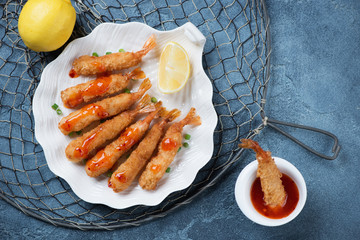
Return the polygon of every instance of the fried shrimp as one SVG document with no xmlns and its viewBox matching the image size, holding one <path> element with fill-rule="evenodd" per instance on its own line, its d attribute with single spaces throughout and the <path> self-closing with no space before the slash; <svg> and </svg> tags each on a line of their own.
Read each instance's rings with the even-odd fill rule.
<svg viewBox="0 0 360 240">
<path fill-rule="evenodd" d="M 261 148 L 257 142 L 250 139 L 241 139 L 242 143 L 238 147 L 246 148 L 254 150 L 256 154 L 256 158 L 258 162 L 257 177 L 260 177 L 261 187 L 264 194 L 264 199 L 265 203 L 271 207 L 281 206 L 286 200 L 286 193 L 283 185 L 281 179 L 282 175 L 271 156 L 271 151 L 265 151 Z"/>
<path fill-rule="evenodd" d="M 73 108 L 83 103 L 90 102 L 96 98 L 110 95 L 120 91 L 127 87 L 131 79 L 142 79 L 146 77 L 144 72 L 139 68 L 137 68 L 131 72 L 124 75 L 119 73 L 120 74 L 113 74 L 101 76 L 94 80 L 71 87 L 61 91 L 61 98 L 65 106 L 69 108 Z"/>
<path fill-rule="evenodd" d="M 134 52 L 119 52 L 97 57 L 86 55 L 81 56 L 72 63 L 73 67 L 70 71 L 69 76 L 73 77 L 81 75 L 90 75 L 119 70 L 126 69 L 137 65 L 141 62 L 143 57 L 152 49 L 156 46 L 156 42 L 155 35 L 151 35 L 149 39 L 145 43 L 141 51 Z"/>
<path fill-rule="evenodd" d="M 148 190 L 153 190 L 156 188 L 157 184 L 164 174 L 166 170 L 175 157 L 178 150 L 181 145 L 182 139 L 182 130 L 185 125 L 201 125 L 201 121 L 200 117 L 195 115 L 195 108 L 191 108 L 189 112 L 185 118 L 178 122 L 172 124 L 166 132 L 160 143 L 158 148 L 158 152 L 156 156 L 152 158 L 141 175 L 139 179 L 139 183 L 142 188 Z"/>
<path fill-rule="evenodd" d="M 133 151 L 127 160 L 118 167 L 109 180 L 108 186 L 114 190 L 114 192 L 119 192 L 124 190 L 128 188 L 138 174 L 143 168 L 152 155 L 157 146 L 159 141 L 164 134 L 167 123 L 172 121 L 182 113 L 177 109 L 171 110 L 173 111 L 168 112 L 164 110 L 162 114 L 163 118 L 151 128 L 144 138 L 139 144 L 137 148 Z"/>
<path fill-rule="evenodd" d="M 116 96 L 99 101 L 92 104 L 87 105 L 80 109 L 71 113 L 67 116 L 62 118 L 58 125 L 58 127 L 64 135 L 68 135 L 71 131 L 78 131 L 84 128 L 93 122 L 98 120 L 107 118 L 116 115 L 132 106 L 133 104 L 145 94 L 145 92 L 151 88 L 151 83 L 149 79 L 145 79 L 140 86 L 138 91 L 133 93 L 123 93 Z"/>
<path fill-rule="evenodd" d="M 138 142 L 140 141 L 149 127 L 152 120 L 156 117 L 158 113 L 161 108 L 161 102 L 156 103 L 156 110 L 148 115 L 145 119 L 138 121 L 125 129 L 118 138 L 97 153 L 94 157 L 87 161 L 85 168 L 87 174 L 91 177 L 96 177 L 110 170 L 119 158 L 130 149 Z"/>
<path fill-rule="evenodd" d="M 134 110 L 128 110 L 121 113 L 113 118 L 102 123 L 95 128 L 81 136 L 71 141 L 65 150 L 65 154 L 70 161 L 77 162 L 87 159 L 93 151 L 97 149 L 109 140 L 113 139 L 120 134 L 120 132 L 133 122 L 138 114 L 151 112 L 156 110 L 154 104 L 151 104 L 151 99 L 149 95 L 145 95 L 137 106 Z"/>
</svg>

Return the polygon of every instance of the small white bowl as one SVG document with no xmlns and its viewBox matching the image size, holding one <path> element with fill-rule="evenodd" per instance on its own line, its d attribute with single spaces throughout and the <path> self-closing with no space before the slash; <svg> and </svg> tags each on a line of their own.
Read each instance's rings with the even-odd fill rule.
<svg viewBox="0 0 360 240">
<path fill-rule="evenodd" d="M 266 226 L 279 226 L 287 223 L 294 219 L 301 211 L 305 204 L 307 196 L 307 191 L 305 182 L 303 177 L 296 167 L 287 161 L 281 158 L 273 157 L 278 168 L 281 172 L 289 176 L 296 184 L 298 188 L 299 192 L 299 200 L 296 207 L 292 213 L 288 216 L 280 219 L 274 219 L 268 218 L 260 214 L 254 207 L 251 201 L 250 196 L 250 191 L 253 183 L 256 178 L 256 174 L 258 166 L 257 159 L 249 164 L 243 169 L 238 178 L 235 185 L 235 197 L 237 203 L 244 215 L 254 222 Z"/>
</svg>

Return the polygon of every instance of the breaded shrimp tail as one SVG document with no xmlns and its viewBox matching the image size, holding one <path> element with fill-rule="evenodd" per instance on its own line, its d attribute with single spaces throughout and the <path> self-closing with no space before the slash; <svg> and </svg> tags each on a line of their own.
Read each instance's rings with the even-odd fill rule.
<svg viewBox="0 0 360 240">
<path fill-rule="evenodd" d="M 242 143 L 238 145 L 243 148 L 248 148 L 254 150 L 256 153 L 256 158 L 258 161 L 257 177 L 260 177 L 261 186 L 264 194 L 264 199 L 265 203 L 271 207 L 281 206 L 286 200 L 286 193 L 283 185 L 281 179 L 282 175 L 271 156 L 271 151 L 265 151 L 260 147 L 258 143 L 250 139 L 241 139 Z"/>
<path fill-rule="evenodd" d="M 145 43 L 143 47 L 139 52 L 140 53 L 144 55 L 145 55 L 156 46 L 156 41 L 155 34 L 154 34 L 149 37 L 149 38 Z"/>
<path fill-rule="evenodd" d="M 130 72 L 125 75 L 130 79 L 130 78 L 133 79 L 141 79 L 146 78 L 146 76 L 144 72 L 142 71 L 140 67 L 137 68 Z"/>
<path fill-rule="evenodd" d="M 154 117 L 157 118 L 161 116 L 159 115 L 160 111 L 163 109 L 162 105 L 162 101 L 160 101 L 156 103 L 155 106 L 156 110 L 149 115 L 154 114 L 155 114 Z M 144 121 L 147 119 L 145 118 L 143 121 Z M 150 118 L 152 117 L 147 116 Z"/>
<path fill-rule="evenodd" d="M 149 123 L 153 120 L 151 119 L 158 118 L 159 116 L 159 112 L 162 108 L 162 102 L 160 101 L 155 104 L 155 110 L 150 113 L 150 114 L 145 117 L 146 118 L 140 121 L 147 123 L 151 124 Z"/>
<path fill-rule="evenodd" d="M 151 99 L 152 98 L 148 95 L 150 94 L 146 94 L 140 101 L 138 105 L 136 106 L 135 111 L 138 111 L 140 113 L 145 113 L 155 111 L 156 109 L 154 104 L 152 104 Z"/>
<path fill-rule="evenodd" d="M 178 124 L 182 126 L 189 125 L 194 125 L 196 126 L 201 125 L 201 120 L 200 116 L 197 116 L 195 112 L 196 111 L 195 108 L 191 108 L 188 113 L 186 117 L 179 122 Z"/>
<path fill-rule="evenodd" d="M 174 120 L 175 119 L 180 116 L 181 112 L 180 110 L 176 109 L 174 109 L 170 111 L 168 111 L 164 108 L 159 112 L 159 116 L 166 120 L 166 121 L 170 122 Z"/>
<path fill-rule="evenodd" d="M 265 151 L 259 146 L 258 142 L 254 141 L 250 139 L 241 139 L 242 144 L 241 142 L 239 145 L 239 147 L 249 149 L 253 149 L 256 154 L 256 158 L 261 157 L 261 159 L 266 159 L 267 157 L 267 155 Z"/>
<path fill-rule="evenodd" d="M 151 87 L 152 85 L 150 80 L 148 79 L 150 78 L 146 78 L 141 84 L 137 92 L 133 94 L 138 94 L 140 96 L 144 95 L 146 91 L 148 91 Z"/>
</svg>

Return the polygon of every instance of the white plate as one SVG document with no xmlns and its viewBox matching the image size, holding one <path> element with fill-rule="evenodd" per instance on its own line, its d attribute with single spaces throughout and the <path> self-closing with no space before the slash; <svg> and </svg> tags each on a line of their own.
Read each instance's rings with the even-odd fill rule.
<svg viewBox="0 0 360 240">
<path fill-rule="evenodd" d="M 202 53 L 205 42 L 205 38 L 193 24 L 189 23 L 171 31 L 158 31 L 144 24 L 138 23 L 128 23 L 124 24 L 104 23 L 95 28 L 92 33 L 85 37 L 73 40 L 54 61 L 47 65 L 42 74 L 40 83 L 33 98 L 33 110 L 35 121 L 35 135 L 37 140 L 42 146 L 49 167 L 51 171 L 68 182 L 75 194 L 87 202 L 104 204 L 114 208 L 120 209 L 136 205 L 157 205 L 171 193 L 188 187 L 194 180 L 198 171 L 210 160 L 213 152 L 213 133 L 217 123 L 217 116 L 212 103 L 212 96 L 213 92 L 212 85 L 205 73 L 202 66 Z M 74 59 L 84 54 L 91 55 L 93 51 L 103 56 L 107 51 L 115 52 L 122 48 L 128 51 L 135 51 L 140 50 L 145 42 L 151 34 L 156 34 L 157 46 L 144 57 L 140 66 L 152 82 L 153 86 L 148 92 L 151 96 L 158 97 L 168 109 L 177 108 L 181 110 L 182 114 L 179 119 L 183 118 L 191 107 L 195 107 L 197 112 L 202 117 L 202 125 L 197 127 L 186 126 L 183 132 L 191 135 L 190 145 L 188 149 L 183 148 L 177 155 L 174 161 L 170 166 L 172 170 L 159 183 L 155 191 L 145 191 L 135 182 L 125 191 L 121 193 L 114 193 L 107 185 L 107 177 L 91 178 L 87 176 L 83 165 L 69 162 L 65 155 L 65 149 L 71 139 L 60 132 L 57 126 L 61 118 L 74 110 L 64 108 L 60 96 L 60 91 L 69 87 L 90 80 L 86 77 L 71 79 L 68 74 Z M 182 45 L 188 52 L 192 68 L 191 76 L 186 86 L 178 93 L 169 95 L 161 94 L 157 88 L 157 73 L 159 56 L 164 45 L 169 41 L 175 41 Z M 51 107 L 52 103 L 57 103 L 63 112 L 63 116 L 58 116 Z M 132 87 L 136 90 L 141 81 L 137 81 Z"/>
</svg>

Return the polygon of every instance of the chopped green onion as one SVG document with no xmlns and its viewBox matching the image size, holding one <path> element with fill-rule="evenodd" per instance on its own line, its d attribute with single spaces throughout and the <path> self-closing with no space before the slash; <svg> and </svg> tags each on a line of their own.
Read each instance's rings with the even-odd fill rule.
<svg viewBox="0 0 360 240">
<path fill-rule="evenodd" d="M 130 93 L 130 91 L 127 87 L 124 91 L 126 93 Z"/>
<path fill-rule="evenodd" d="M 166 170 L 166 173 L 170 173 L 171 169 L 169 166 Z"/>
<path fill-rule="evenodd" d="M 94 52 L 93 51 L 92 56 L 97 57 L 99 57 L 98 53 Z"/>
<path fill-rule="evenodd" d="M 125 50 L 123 49 L 119 49 L 119 52 L 125 52 Z"/>
<path fill-rule="evenodd" d="M 55 102 L 51 107 L 53 108 L 51 109 L 57 110 L 58 108 L 58 106 Z"/>
<path fill-rule="evenodd" d="M 83 159 L 83 164 L 86 164 L 87 160 L 88 159 Z"/>
<path fill-rule="evenodd" d="M 106 120 L 105 119 L 101 119 L 100 122 L 100 123 L 104 123 Z"/>
<path fill-rule="evenodd" d="M 186 140 L 190 140 L 191 136 L 192 135 L 186 134 L 185 133 L 184 137 Z"/>
<path fill-rule="evenodd" d="M 106 55 L 112 54 L 112 52 L 106 52 Z"/>
<path fill-rule="evenodd" d="M 151 101 L 152 103 L 156 103 L 157 101 L 158 100 L 154 97 L 151 97 Z"/>
<path fill-rule="evenodd" d="M 56 113 L 59 115 L 62 115 L 62 113 L 61 109 L 57 108 L 59 109 L 56 109 Z"/>
<path fill-rule="evenodd" d="M 179 152 L 181 149 L 181 147 L 179 147 L 177 152 Z"/>
<path fill-rule="evenodd" d="M 58 115 L 61 115 L 62 113 L 61 109 L 59 107 L 55 102 L 51 107 L 53 108 L 51 109 L 54 109 Z"/>
<path fill-rule="evenodd" d="M 186 149 L 187 148 L 189 147 L 189 144 L 186 142 L 184 142 L 183 145 Z"/>
<path fill-rule="evenodd" d="M 114 172 L 111 171 L 107 172 L 107 177 L 111 177 L 113 173 Z"/>
<path fill-rule="evenodd" d="M 74 134 L 80 135 L 82 133 L 81 129 L 80 131 L 73 131 L 68 134 L 68 136 L 72 137 Z"/>
</svg>

